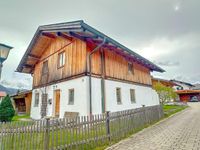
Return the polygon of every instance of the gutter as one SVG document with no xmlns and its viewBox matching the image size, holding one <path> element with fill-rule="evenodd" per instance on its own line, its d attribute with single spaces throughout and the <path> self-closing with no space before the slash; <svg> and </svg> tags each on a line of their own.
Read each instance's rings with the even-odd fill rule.
<svg viewBox="0 0 200 150">
<path fill-rule="evenodd" d="M 89 69 L 88 67 L 89 71 L 88 69 L 89 73 L 89 107 L 90 115 L 92 115 L 92 82 L 91 79 L 92 81 L 91 76 L 92 76 L 91 63 L 92 54 L 94 54 L 97 50 L 98 52 L 99 48 L 100 48 L 104 45 L 102 44 L 105 44 L 106 40 L 106 38 L 104 38 L 103 42 L 96 47 L 89 53 L 89 58 L 88 56 L 89 62 Z"/>
</svg>

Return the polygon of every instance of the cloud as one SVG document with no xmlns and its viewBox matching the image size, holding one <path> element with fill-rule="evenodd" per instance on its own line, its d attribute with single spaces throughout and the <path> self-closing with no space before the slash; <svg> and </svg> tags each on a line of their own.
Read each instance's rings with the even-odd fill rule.
<svg viewBox="0 0 200 150">
<path fill-rule="evenodd" d="M 5 78 L 0 81 L 0 85 L 1 84 L 6 87 L 20 89 L 31 89 L 32 87 L 32 77 L 22 74 L 14 72 L 12 74 L 12 78 L 8 79 L 10 78 Z"/>
<path fill-rule="evenodd" d="M 180 62 L 176 61 L 175 62 L 167 60 L 168 61 L 160 61 L 158 62 L 154 61 L 154 63 L 160 65 L 161 66 L 170 67 L 179 66 L 180 64 Z"/>
<path fill-rule="evenodd" d="M 21 87 L 31 86 L 31 82 L 25 80 L 28 78 L 32 79 L 29 75 L 19 74 L 13 77 L 13 73 L 22 57 L 38 26 L 44 24 L 64 22 L 81 19 L 90 25 L 103 32 L 141 55 L 163 67 L 167 72 L 162 74 L 155 73 L 152 75 L 159 75 L 168 78 L 172 78 L 177 75 L 180 75 L 184 77 L 183 79 L 190 80 L 193 82 L 200 81 L 198 64 L 200 64 L 199 55 L 200 57 L 200 19 L 196 19 L 199 17 L 200 1 L 198 0 L 153 0 L 149 1 L 143 0 L 128 0 L 122 1 L 110 0 L 92 1 L 94 0 L 77 1 L 79 0 L 70 1 L 70 7 L 66 8 L 69 4 L 69 1 L 64 0 L 54 1 L 41 0 L 29 1 L 25 0 L 17 1 L 0 1 L 0 16 L 1 20 L 0 29 L 0 42 L 10 45 L 14 47 L 4 65 L 2 75 L 2 80 L 5 80 L 7 85 Z M 48 7 L 43 7 L 48 3 Z"/>
<path fill-rule="evenodd" d="M 26 80 L 19 80 L 21 79 L 15 80 L 7 80 L 3 79 L 5 80 L 1 80 L 0 84 L 1 84 L 6 87 L 20 89 L 31 89 L 31 82 Z"/>
</svg>

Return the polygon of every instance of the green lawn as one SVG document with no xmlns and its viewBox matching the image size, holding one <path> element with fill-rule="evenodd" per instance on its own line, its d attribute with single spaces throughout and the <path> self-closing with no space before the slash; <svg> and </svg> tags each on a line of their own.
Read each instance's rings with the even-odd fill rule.
<svg viewBox="0 0 200 150">
<path fill-rule="evenodd" d="M 21 119 L 30 119 L 30 115 L 17 115 L 13 117 L 12 120 L 13 121 L 21 121 Z"/>
<path fill-rule="evenodd" d="M 164 117 L 168 117 L 171 116 L 171 115 L 183 110 L 189 106 L 185 106 L 173 105 L 163 105 Z"/>
</svg>

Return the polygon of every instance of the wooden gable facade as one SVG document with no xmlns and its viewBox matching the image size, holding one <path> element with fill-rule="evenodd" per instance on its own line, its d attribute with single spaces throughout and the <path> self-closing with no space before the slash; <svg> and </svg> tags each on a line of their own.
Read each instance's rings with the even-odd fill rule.
<svg viewBox="0 0 200 150">
<path fill-rule="evenodd" d="M 89 74 L 89 70 L 88 59 L 90 53 L 98 44 L 102 42 L 101 39 L 105 36 L 107 40 L 105 44 L 94 53 L 91 58 L 91 68 L 92 76 L 99 77 L 103 75 L 106 79 L 117 80 L 150 86 L 152 85 L 151 77 L 150 72 L 155 70 L 156 71 L 163 72 L 164 70 L 155 65 L 141 56 L 131 51 L 127 51 L 125 47 L 101 33 L 95 30 L 88 27 L 85 23 L 81 22 L 80 29 L 83 25 L 85 29 L 81 32 L 72 32 L 73 28 L 75 28 L 73 23 L 68 30 L 66 25 L 63 24 L 63 28 L 59 27 L 62 25 L 56 24 L 52 31 L 50 27 L 43 26 L 38 29 L 21 62 L 16 71 L 33 74 L 33 88 L 42 86 L 52 84 L 56 82 L 60 82 Z M 63 66 L 58 66 L 60 53 L 64 54 Z M 63 30 L 60 33 L 60 28 Z M 92 31 L 89 34 L 88 31 Z M 77 24 L 76 27 L 77 30 Z"/>
</svg>

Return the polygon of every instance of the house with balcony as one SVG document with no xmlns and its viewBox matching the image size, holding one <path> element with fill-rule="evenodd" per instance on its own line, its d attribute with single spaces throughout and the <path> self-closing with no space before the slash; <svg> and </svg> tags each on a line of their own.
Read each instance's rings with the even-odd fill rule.
<svg viewBox="0 0 200 150">
<path fill-rule="evenodd" d="M 110 110 L 112 112 L 136 108 L 144 106 L 150 106 L 159 105 L 158 95 L 152 87 L 151 72 L 155 71 L 159 72 L 163 72 L 164 70 L 138 54 L 106 35 L 90 26 L 82 21 L 61 23 L 39 26 L 17 68 L 18 72 L 31 74 L 33 77 L 33 84 L 31 108 L 31 117 L 34 119 L 39 119 L 46 116 L 57 117 L 64 117 L 70 114 L 76 114 L 81 116 L 86 115 L 103 113 Z"/>
</svg>

